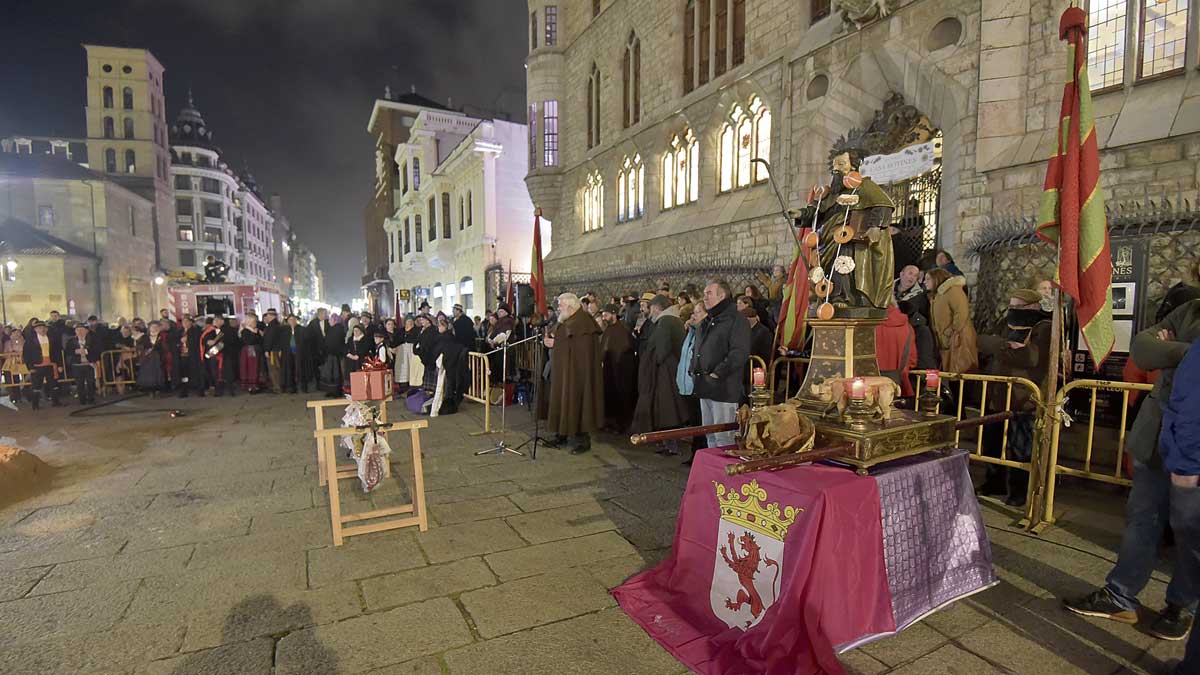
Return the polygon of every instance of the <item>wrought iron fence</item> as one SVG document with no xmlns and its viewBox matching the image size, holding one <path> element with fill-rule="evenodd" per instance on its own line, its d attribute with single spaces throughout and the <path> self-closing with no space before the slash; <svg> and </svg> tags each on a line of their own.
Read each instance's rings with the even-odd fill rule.
<svg viewBox="0 0 1200 675">
<path fill-rule="evenodd" d="M 1146 258 L 1145 290 L 1138 293 L 1137 303 L 1141 306 L 1157 307 L 1173 284 L 1185 277 L 1195 260 L 1200 259 L 1200 206 L 1197 202 L 1197 194 L 1178 187 L 1173 191 L 1161 190 L 1153 194 L 1146 188 L 1138 199 L 1109 202 L 1105 208 L 1113 250 L 1125 242 L 1148 241 L 1148 254 Z M 1005 294 L 1014 287 L 1027 286 L 1053 276 L 1055 249 L 1038 239 L 1035 232 L 1037 221 L 1036 207 L 1030 206 L 1022 211 L 1012 211 L 991 219 L 969 246 L 967 253 L 978 261 L 978 278 L 972 289 L 974 323 L 979 331 L 991 332 L 1001 326 L 1008 301 Z"/>
<path fill-rule="evenodd" d="M 942 168 L 940 163 L 925 173 L 907 180 L 881 186 L 893 201 L 896 207 L 893 213 L 892 225 L 898 230 L 892 238 L 897 270 L 906 265 L 911 264 L 927 267 L 922 261 L 933 252 L 937 245 L 939 228 L 939 215 L 942 179 Z"/>
</svg>

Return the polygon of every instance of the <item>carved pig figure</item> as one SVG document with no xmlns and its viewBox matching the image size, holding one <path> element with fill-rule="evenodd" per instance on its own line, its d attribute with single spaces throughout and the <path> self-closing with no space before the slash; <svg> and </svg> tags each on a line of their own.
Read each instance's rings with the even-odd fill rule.
<svg viewBox="0 0 1200 675">
<path fill-rule="evenodd" d="M 862 378 L 866 388 L 866 398 L 879 412 L 883 420 L 890 420 L 893 400 L 901 394 L 899 386 L 890 378 L 883 376 L 871 376 Z M 853 380 L 849 378 L 830 378 L 821 383 L 812 385 L 813 394 L 818 399 L 832 404 L 836 404 L 839 414 L 843 413 L 848 403 L 847 388 Z"/>
</svg>

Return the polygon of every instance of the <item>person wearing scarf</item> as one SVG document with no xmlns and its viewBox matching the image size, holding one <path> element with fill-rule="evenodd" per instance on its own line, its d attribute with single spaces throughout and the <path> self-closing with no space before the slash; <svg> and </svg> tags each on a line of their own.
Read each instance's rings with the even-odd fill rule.
<svg viewBox="0 0 1200 675">
<path fill-rule="evenodd" d="M 1028 379 L 1044 389 L 1048 381 L 1052 314 L 1041 307 L 1042 296 L 1037 290 L 1021 288 L 1010 291 L 1003 336 L 981 336 L 978 343 L 985 362 L 984 373 Z M 1007 399 L 1007 387 L 998 386 L 991 389 L 987 406 L 989 412 L 1001 412 L 1011 408 L 1015 416 L 1008 426 L 1007 459 L 1026 462 L 1031 458 L 1034 426 L 1037 413 L 1037 401 L 1033 400 L 1028 389 L 1020 386 L 1013 386 L 1011 400 Z M 1028 479 L 1027 472 L 989 463 L 986 481 L 978 490 L 983 495 L 1007 495 L 1006 504 L 1017 507 L 1025 504 Z M 984 451 L 998 458 L 1003 442 L 1003 425 L 984 426 Z"/>
<path fill-rule="evenodd" d="M 413 353 L 418 357 L 421 368 L 420 378 L 416 380 L 410 379 L 409 386 L 420 386 L 430 392 L 436 388 L 436 346 L 438 331 L 430 324 L 431 320 L 428 316 L 423 315 L 418 318 L 418 323 L 421 327 Z"/>
<path fill-rule="evenodd" d="M 374 348 L 372 341 L 367 339 L 365 327 L 360 323 L 355 323 L 352 327 L 345 357 L 344 370 L 348 382 L 349 374 L 361 369 L 362 361 L 373 354 Z"/>
</svg>

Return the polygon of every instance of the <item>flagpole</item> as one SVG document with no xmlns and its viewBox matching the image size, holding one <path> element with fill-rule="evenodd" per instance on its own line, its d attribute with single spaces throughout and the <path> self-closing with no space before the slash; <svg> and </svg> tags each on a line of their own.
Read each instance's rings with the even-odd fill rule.
<svg viewBox="0 0 1200 675">
<path fill-rule="evenodd" d="M 1043 389 L 1043 397 L 1034 432 L 1038 442 L 1037 452 L 1031 457 L 1030 477 L 1025 518 L 1019 525 L 1035 533 L 1040 533 L 1048 524 L 1048 516 L 1045 512 L 1046 491 L 1053 489 L 1050 483 L 1055 479 L 1050 470 L 1050 464 L 1055 426 L 1060 422 L 1056 403 L 1063 336 L 1063 293 L 1056 288 L 1049 345 L 1050 349 L 1046 380 L 1039 384 Z M 1061 259 L 1061 239 L 1056 247 L 1055 270 L 1059 266 Z"/>
</svg>

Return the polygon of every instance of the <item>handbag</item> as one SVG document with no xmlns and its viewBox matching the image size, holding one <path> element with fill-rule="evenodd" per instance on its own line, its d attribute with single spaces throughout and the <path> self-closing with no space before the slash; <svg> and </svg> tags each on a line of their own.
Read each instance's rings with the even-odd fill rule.
<svg viewBox="0 0 1200 675">
<path fill-rule="evenodd" d="M 409 390 L 405 397 L 405 404 L 407 409 L 414 414 L 422 414 L 426 401 L 431 397 L 422 388 L 414 388 Z"/>
</svg>

